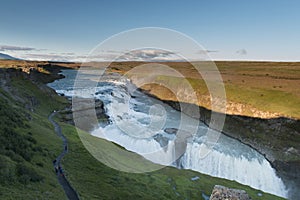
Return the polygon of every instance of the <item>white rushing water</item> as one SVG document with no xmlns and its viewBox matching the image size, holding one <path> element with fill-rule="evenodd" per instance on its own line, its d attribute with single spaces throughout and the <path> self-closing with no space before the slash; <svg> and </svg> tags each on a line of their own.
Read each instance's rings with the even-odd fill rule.
<svg viewBox="0 0 300 200">
<path fill-rule="evenodd" d="M 149 97 L 138 91 L 131 93 L 129 88 L 134 87 L 128 80 L 117 80 L 114 75 L 98 85 L 96 90 L 89 88 L 82 88 L 82 95 L 88 93 L 96 98 L 100 99 L 104 102 L 106 111 L 111 120 L 110 124 L 95 130 L 90 134 L 100 137 L 118 144 L 124 147 L 128 150 L 135 152 L 156 163 L 175 166 L 179 168 L 190 169 L 210 175 L 236 181 L 254 188 L 283 197 L 287 197 L 287 192 L 281 179 L 277 177 L 275 170 L 271 167 L 270 163 L 260 154 L 256 151 L 232 138 L 222 135 L 209 154 L 203 158 L 199 152 L 208 149 L 205 139 L 208 127 L 196 120 L 180 113 L 169 106 L 155 99 Z M 68 96 L 74 95 L 73 87 L 76 71 L 70 70 L 66 70 L 62 73 L 67 77 L 54 82 L 48 85 L 58 92 Z M 195 134 L 188 138 L 183 153 L 175 163 L 176 149 L 176 134 L 164 131 L 167 128 L 190 130 L 196 130 Z M 90 81 L 89 77 L 79 81 Z M 143 135 L 146 131 L 148 135 Z M 183 120 L 184 124 L 180 124 Z"/>
</svg>

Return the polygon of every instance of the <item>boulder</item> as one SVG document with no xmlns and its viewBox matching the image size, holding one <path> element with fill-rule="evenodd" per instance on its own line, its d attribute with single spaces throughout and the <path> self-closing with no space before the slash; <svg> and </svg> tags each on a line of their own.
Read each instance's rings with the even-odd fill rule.
<svg viewBox="0 0 300 200">
<path fill-rule="evenodd" d="M 217 184 L 214 188 L 210 197 L 210 200 L 251 200 L 251 199 L 247 193 L 243 190 L 235 189 L 233 189 L 218 185 Z"/>
</svg>

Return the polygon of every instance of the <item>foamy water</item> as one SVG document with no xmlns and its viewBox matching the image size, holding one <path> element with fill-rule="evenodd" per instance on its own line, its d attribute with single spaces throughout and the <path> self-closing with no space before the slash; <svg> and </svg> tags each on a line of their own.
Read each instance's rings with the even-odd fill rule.
<svg viewBox="0 0 300 200">
<path fill-rule="evenodd" d="M 129 150 L 137 153 L 149 160 L 156 163 L 175 166 L 180 168 L 189 169 L 214 176 L 236 181 L 254 188 L 283 197 L 287 197 L 287 192 L 281 179 L 277 177 L 275 170 L 271 167 L 270 163 L 260 154 L 256 151 L 232 138 L 222 135 L 212 149 L 208 149 L 208 145 L 205 140 L 208 127 L 196 120 L 180 113 L 169 106 L 157 100 L 151 98 L 138 91 L 131 93 L 134 87 L 128 80 L 115 80 L 118 78 L 114 76 L 101 83 L 95 88 L 86 88 L 82 87 L 77 90 L 76 95 L 83 96 L 92 96 L 100 99 L 104 102 L 106 111 L 110 117 L 111 123 L 104 127 L 99 127 L 90 134 L 118 144 Z M 73 89 L 73 85 L 76 74 L 75 71 L 67 70 L 62 73 L 67 77 L 48 85 L 53 88 L 59 93 L 62 93 L 67 96 L 73 96 L 75 93 Z M 169 134 L 164 131 L 167 128 L 172 128 L 189 131 L 193 129 L 194 133 L 187 141 L 185 152 L 177 159 L 175 151 L 176 134 Z M 200 156 L 203 150 L 212 150 L 206 157 Z M 79 81 L 89 80 L 88 76 Z"/>
</svg>

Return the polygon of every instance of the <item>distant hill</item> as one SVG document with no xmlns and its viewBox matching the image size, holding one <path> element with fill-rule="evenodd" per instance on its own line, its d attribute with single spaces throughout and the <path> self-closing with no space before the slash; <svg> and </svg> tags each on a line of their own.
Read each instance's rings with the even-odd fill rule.
<svg viewBox="0 0 300 200">
<path fill-rule="evenodd" d="M 0 60 L 6 59 L 9 60 L 19 60 L 19 59 L 6 54 L 0 53 Z"/>
</svg>

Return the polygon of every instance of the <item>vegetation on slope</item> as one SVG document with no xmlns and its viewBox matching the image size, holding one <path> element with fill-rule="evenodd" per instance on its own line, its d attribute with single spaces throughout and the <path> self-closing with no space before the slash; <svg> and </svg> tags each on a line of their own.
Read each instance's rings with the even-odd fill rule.
<svg viewBox="0 0 300 200">
<path fill-rule="evenodd" d="M 57 181 L 53 171 L 52 162 L 53 158 L 60 152 L 60 141 L 53 131 L 53 128 L 47 120 L 47 115 L 54 108 L 59 109 L 65 100 L 63 99 L 58 100 L 54 92 L 49 90 L 42 90 L 29 79 L 21 73 L 14 70 L 8 71 L 3 69 L 1 73 L 0 104 L 0 189 L 0 199 L 26 199 L 39 198 L 64 199 L 64 193 Z"/>
</svg>

